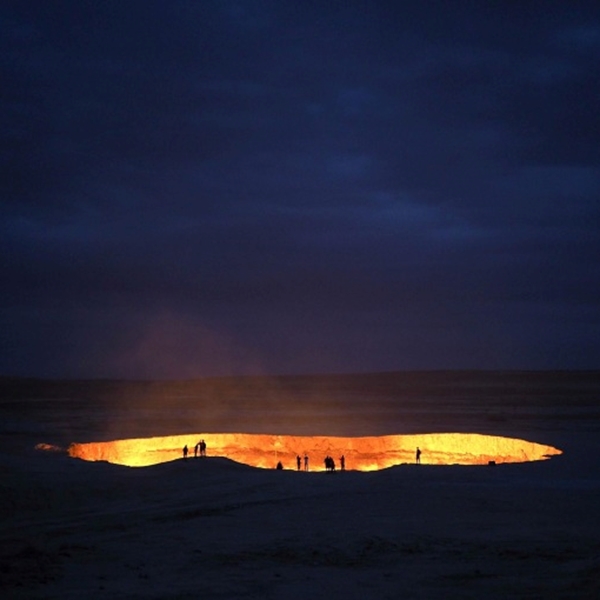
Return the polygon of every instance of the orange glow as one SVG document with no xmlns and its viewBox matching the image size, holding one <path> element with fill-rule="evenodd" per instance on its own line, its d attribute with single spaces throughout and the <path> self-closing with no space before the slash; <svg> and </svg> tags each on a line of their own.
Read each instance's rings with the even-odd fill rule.
<svg viewBox="0 0 600 600">
<path fill-rule="evenodd" d="M 519 463 L 546 459 L 553 455 L 560 455 L 562 451 L 553 447 L 518 439 L 478 434 L 447 433 L 361 437 L 295 436 L 230 433 L 202 433 L 175 436 L 117 440 L 106 442 L 73 444 L 67 449 L 70 456 L 89 461 L 103 461 L 133 467 L 147 466 L 181 458 L 184 445 L 189 449 L 188 460 L 194 460 L 194 447 L 202 439 L 207 443 L 207 457 L 226 457 L 237 462 L 260 468 L 274 468 L 279 460 L 285 469 L 297 470 L 296 456 L 300 456 L 303 462 L 305 454 L 309 457 L 309 471 L 324 471 L 324 458 L 328 455 L 335 459 L 336 469 L 340 469 L 340 456 L 344 456 L 347 470 L 372 471 L 400 464 L 414 463 L 416 448 L 421 448 L 421 463 L 432 465 L 456 464 L 467 465 L 483 465 L 493 461 L 497 463 Z"/>
</svg>

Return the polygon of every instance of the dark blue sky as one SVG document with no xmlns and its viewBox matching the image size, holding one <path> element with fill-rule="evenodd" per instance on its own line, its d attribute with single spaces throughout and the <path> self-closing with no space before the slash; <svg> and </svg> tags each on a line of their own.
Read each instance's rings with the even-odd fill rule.
<svg viewBox="0 0 600 600">
<path fill-rule="evenodd" d="M 63 377 L 192 377 L 222 374 L 340 372 L 442 368 L 600 368 L 600 6 L 595 2 L 180 1 L 14 1 L 0 4 L 1 231 L 0 242 L 0 374 Z"/>
</svg>

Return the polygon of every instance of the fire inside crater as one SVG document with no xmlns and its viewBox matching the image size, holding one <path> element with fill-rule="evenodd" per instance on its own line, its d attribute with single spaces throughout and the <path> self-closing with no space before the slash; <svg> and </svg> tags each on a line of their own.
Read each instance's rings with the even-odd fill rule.
<svg viewBox="0 0 600 600">
<path fill-rule="evenodd" d="M 274 468 L 280 462 L 285 469 L 297 469 L 300 457 L 300 469 L 304 470 L 306 456 L 308 471 L 325 471 L 324 457 L 331 456 L 339 468 L 342 455 L 347 470 L 374 471 L 397 465 L 416 463 L 416 449 L 420 448 L 420 463 L 432 465 L 479 465 L 526 462 L 544 460 L 563 453 L 559 448 L 519 439 L 471 433 L 441 433 L 355 437 L 275 435 L 234 433 L 200 433 L 162 437 L 128 439 L 91 443 L 72 443 L 68 449 L 69 456 L 89 461 L 101 461 L 133 467 L 142 467 L 180 459 L 185 445 L 189 450 L 189 459 L 194 459 L 194 450 L 201 439 L 205 441 L 208 456 L 225 457 L 237 462 L 260 468 Z"/>
</svg>

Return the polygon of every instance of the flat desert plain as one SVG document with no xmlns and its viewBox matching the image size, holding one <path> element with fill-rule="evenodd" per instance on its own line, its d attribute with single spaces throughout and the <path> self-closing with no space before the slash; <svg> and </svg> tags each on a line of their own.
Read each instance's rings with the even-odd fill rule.
<svg viewBox="0 0 600 600">
<path fill-rule="evenodd" d="M 4 379 L 0 383 L 0 597 L 19 599 L 144 598 L 165 599 L 474 598 L 600 598 L 600 377 L 599 373 L 465 372 L 423 372 L 343 376 L 218 379 L 177 382 L 68 382 Z M 380 471 L 310 472 L 252 468 L 209 453 L 206 459 L 175 460 L 148 467 L 134 468 L 70 458 L 64 451 L 70 443 L 206 432 L 273 433 L 303 435 L 380 435 L 457 431 L 501 435 L 560 447 L 564 454 L 545 461 L 491 466 L 427 465 L 403 464 Z M 34 449 L 40 442 L 56 448 L 55 452 Z"/>
</svg>

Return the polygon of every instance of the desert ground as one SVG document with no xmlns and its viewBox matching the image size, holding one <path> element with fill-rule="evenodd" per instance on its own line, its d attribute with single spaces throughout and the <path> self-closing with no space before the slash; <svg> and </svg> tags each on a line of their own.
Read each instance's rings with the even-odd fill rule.
<svg viewBox="0 0 600 600">
<path fill-rule="evenodd" d="M 444 373 L 438 372 L 302 378 L 211 380 L 160 383 L 68 382 L 4 379 L 0 381 L 0 597 L 17 599 L 174 598 L 363 598 L 519 598 L 600 598 L 600 373 Z M 305 435 L 373 435 L 457 431 L 504 435 L 552 445 L 563 450 L 563 455 L 531 463 L 478 466 L 400 465 L 376 472 L 302 472 L 252 468 L 209 453 L 206 459 L 175 460 L 150 467 L 136 468 L 72 459 L 63 451 L 38 451 L 34 447 L 42 442 L 65 450 L 70 443 L 210 431 L 257 432 Z"/>
</svg>

